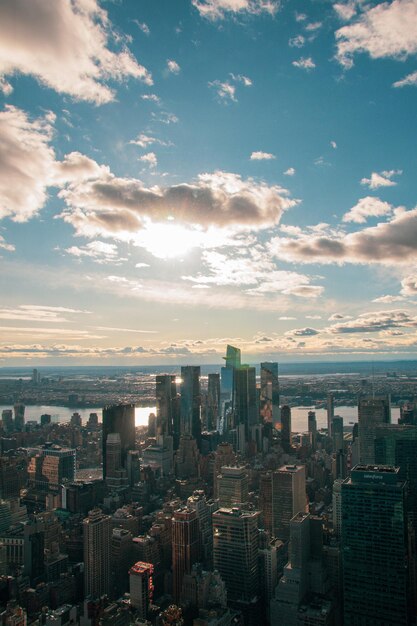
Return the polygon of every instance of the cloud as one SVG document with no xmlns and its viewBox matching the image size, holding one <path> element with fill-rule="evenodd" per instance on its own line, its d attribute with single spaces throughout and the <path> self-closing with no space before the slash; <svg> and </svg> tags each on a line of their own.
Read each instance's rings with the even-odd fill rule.
<svg viewBox="0 0 417 626">
<path fill-rule="evenodd" d="M 96 161 L 78 152 L 72 152 L 64 156 L 63 162 L 55 162 L 51 169 L 49 185 L 59 186 L 67 183 L 96 178 L 109 173 L 109 169 L 105 166 L 98 165 Z"/>
<path fill-rule="evenodd" d="M 70 314 L 87 314 L 88 311 L 58 306 L 26 305 L 21 305 L 12 308 L 8 307 L 0 307 L 0 319 L 5 320 L 9 320 L 37 322 L 59 323 L 68 321 L 65 315 Z"/>
<path fill-rule="evenodd" d="M 276 157 L 274 154 L 261 151 L 256 151 L 251 153 L 250 160 L 269 160 L 276 159 Z"/>
<path fill-rule="evenodd" d="M 391 170 L 389 171 L 383 171 L 379 173 L 373 172 L 368 180 L 367 178 L 361 178 L 361 184 L 369 186 L 372 189 L 376 189 L 382 187 L 386 187 L 398 185 L 395 181 L 391 180 L 393 176 L 397 176 L 402 174 L 402 170 Z"/>
<path fill-rule="evenodd" d="M 15 251 L 15 246 L 7 243 L 2 235 L 0 235 L 0 249 L 11 252 L 14 251 Z"/>
<path fill-rule="evenodd" d="M 316 31 L 321 28 L 322 24 L 322 22 L 313 22 L 305 25 L 305 30 L 309 32 L 313 32 Z"/>
<path fill-rule="evenodd" d="M 154 168 L 156 167 L 158 162 L 156 154 L 153 152 L 149 152 L 139 157 L 139 160 L 149 165 L 150 168 Z"/>
<path fill-rule="evenodd" d="M 0 76 L 0 90 L 6 98 L 8 96 L 13 92 L 13 88 L 11 84 L 2 76 Z"/>
<path fill-rule="evenodd" d="M 118 178 L 108 172 L 97 179 L 72 183 L 60 192 L 68 207 L 61 216 L 75 227 L 77 233 L 90 237 L 100 236 L 113 237 L 127 241 L 135 241 L 141 230 L 149 227 L 152 222 L 166 226 L 168 218 L 174 218 L 167 226 L 185 226 L 207 230 L 213 227 L 229 230 L 235 232 L 268 227 L 278 223 L 284 211 L 294 205 L 297 201 L 289 199 L 287 190 L 277 186 L 270 186 L 250 178 L 245 180 L 236 174 L 218 171 L 210 174 L 200 174 L 196 181 L 163 188 L 156 186 L 148 189 L 140 180 L 132 178 Z"/>
<path fill-rule="evenodd" d="M 319 234 L 307 231 L 291 238 L 281 238 L 277 237 L 271 240 L 269 246 L 271 253 L 288 262 L 319 263 L 371 263 L 407 265 L 417 262 L 417 208 L 408 211 L 396 210 L 390 221 L 352 233 L 324 230 Z"/>
<path fill-rule="evenodd" d="M 354 320 L 347 322 L 338 323 L 329 327 L 329 331 L 334 334 L 378 332 L 394 328 L 411 327 L 417 327 L 417 316 L 410 316 L 408 312 L 401 310 L 394 310 L 390 311 L 385 311 L 365 313 L 360 315 Z"/>
<path fill-rule="evenodd" d="M 141 99 L 148 101 L 155 102 L 153 103 L 159 104 L 161 103 L 161 99 L 155 94 L 151 93 L 153 94 L 145 94 L 141 95 Z"/>
<path fill-rule="evenodd" d="M 230 73 L 231 78 L 236 82 L 238 82 L 242 83 L 245 87 L 249 87 L 253 85 L 253 81 L 248 77 L 240 74 L 236 75 L 232 73 Z"/>
<path fill-rule="evenodd" d="M 402 79 L 393 83 L 393 87 L 398 88 L 404 87 L 407 86 L 416 86 L 417 84 L 417 71 L 416 71 L 407 75 Z"/>
<path fill-rule="evenodd" d="M 386 296 L 381 296 L 376 298 L 372 300 L 372 302 L 377 303 L 382 303 L 387 304 L 395 302 L 404 300 L 404 297 L 400 295 L 384 295 Z"/>
<path fill-rule="evenodd" d="M 337 3 L 333 4 L 333 8 L 336 12 L 339 18 L 345 21 L 349 21 L 356 13 L 357 9 L 356 8 L 355 2 L 349 2 L 345 3 Z"/>
<path fill-rule="evenodd" d="M 303 337 L 310 337 L 318 335 L 320 331 L 310 327 L 306 327 L 306 328 L 297 329 L 293 329 L 289 331 L 288 331 L 284 334 L 288 336 Z"/>
<path fill-rule="evenodd" d="M 230 101 L 237 102 L 237 99 L 235 95 L 236 91 L 236 87 L 227 81 L 222 82 L 218 80 L 216 80 L 208 83 L 209 87 L 214 88 L 216 92 L 219 99 L 225 102 Z"/>
<path fill-rule="evenodd" d="M 346 222 L 365 223 L 368 217 L 378 217 L 391 214 L 393 210 L 393 206 L 387 202 L 383 201 L 378 198 L 370 196 L 360 199 L 356 205 L 350 209 L 350 211 L 343 215 L 343 221 Z"/>
<path fill-rule="evenodd" d="M 224 19 L 228 14 L 235 15 L 258 15 L 264 13 L 274 16 L 279 8 L 279 3 L 275 0 L 192 0 L 192 4 L 199 12 L 201 16 L 213 21 Z"/>
<path fill-rule="evenodd" d="M 333 149 L 337 149 L 337 144 L 336 142 L 332 140 L 331 142 L 330 140 L 330 144 Z"/>
<path fill-rule="evenodd" d="M 111 51 L 117 39 L 105 10 L 99 7 L 96 0 L 55 0 L 49 3 L 42 0 L 3 0 L 0 5 L 0 75 L 9 76 L 15 73 L 20 73 L 33 76 L 41 83 L 60 93 L 67 94 L 78 100 L 86 100 L 99 105 L 115 99 L 115 91 L 107 85 L 109 80 L 138 79 L 149 85 L 153 83 L 151 75 L 146 68 L 139 64 L 129 50 L 125 46 L 118 52 Z"/>
<path fill-rule="evenodd" d="M 401 282 L 402 288 L 401 293 L 405 296 L 413 296 L 417 295 L 417 274 L 412 274 L 405 277 Z"/>
<path fill-rule="evenodd" d="M 149 36 L 150 34 L 150 30 L 147 24 L 136 19 L 133 20 L 133 21 L 144 34 Z"/>
<path fill-rule="evenodd" d="M 43 206 L 47 198 L 45 188 L 49 181 L 55 158 L 54 152 L 49 145 L 53 132 L 53 117 L 47 114 L 43 117 L 31 121 L 25 112 L 7 104 L 5 110 L 0 112 L 0 218 L 8 216 L 15 221 L 22 222 L 26 221 L 38 213 L 39 209 Z"/>
<path fill-rule="evenodd" d="M 284 175 L 289 176 L 294 176 L 296 172 L 295 168 L 291 167 L 284 171 Z"/>
<path fill-rule="evenodd" d="M 299 35 L 289 39 L 289 43 L 288 41 L 290 47 L 302 48 L 303 47 L 305 43 L 305 39 L 303 35 Z"/>
<path fill-rule="evenodd" d="M 341 314 L 337 313 L 333 313 L 328 319 L 330 321 L 334 321 L 348 318 L 348 319 L 352 316 L 348 316 Z"/>
<path fill-rule="evenodd" d="M 117 247 L 115 244 L 111 244 L 99 241 L 93 241 L 83 246 L 73 246 L 64 250 L 69 254 L 78 258 L 84 257 L 88 257 L 101 264 L 104 263 L 115 262 L 119 261 L 119 255 Z"/>
<path fill-rule="evenodd" d="M 167 125 L 172 124 L 178 123 L 179 119 L 178 118 L 175 114 L 165 111 L 161 111 L 158 113 L 152 112 L 151 115 L 152 119 L 157 122 L 160 122 Z"/>
<path fill-rule="evenodd" d="M 364 10 L 354 23 L 344 26 L 336 31 L 337 52 L 336 57 L 340 64 L 347 68 L 352 67 L 354 55 L 360 53 L 368 53 L 372 59 L 389 58 L 403 60 L 417 52 L 417 0 L 394 0 L 390 3 L 386 2 L 379 3 L 375 6 L 364 5 Z"/>
<path fill-rule="evenodd" d="M 306 58 L 302 57 L 300 59 L 292 62 L 292 65 L 298 68 L 307 70 L 307 71 L 315 68 L 317 66 L 316 65 L 311 57 Z"/>
<path fill-rule="evenodd" d="M 170 73 L 175 74 L 179 74 L 181 70 L 180 66 L 179 65 L 175 60 L 169 59 L 167 61 L 167 68 Z"/>
</svg>

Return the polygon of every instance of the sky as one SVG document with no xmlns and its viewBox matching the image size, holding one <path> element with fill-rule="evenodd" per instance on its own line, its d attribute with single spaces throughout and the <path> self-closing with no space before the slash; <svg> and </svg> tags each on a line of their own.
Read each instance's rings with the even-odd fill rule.
<svg viewBox="0 0 417 626">
<path fill-rule="evenodd" d="M 245 361 L 359 360 L 415 358 L 417 338 L 417 0 L 331 2 L 321 0 L 1 0 L 0 15 L 0 365 L 219 363 L 227 342 L 240 346 Z"/>
</svg>

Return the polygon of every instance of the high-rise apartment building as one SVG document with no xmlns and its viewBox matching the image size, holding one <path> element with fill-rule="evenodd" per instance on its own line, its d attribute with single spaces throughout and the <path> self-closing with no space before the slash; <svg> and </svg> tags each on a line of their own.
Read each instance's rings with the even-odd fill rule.
<svg viewBox="0 0 417 626">
<path fill-rule="evenodd" d="M 190 574 L 194 563 L 198 562 L 200 557 L 200 537 L 198 516 L 196 511 L 187 507 L 184 507 L 174 512 L 172 523 L 172 552 L 173 574 L 173 592 L 174 598 L 177 602 L 181 595 L 184 574 Z"/>
<path fill-rule="evenodd" d="M 289 538 L 290 532 L 290 521 L 297 513 L 306 511 L 307 502 L 306 495 L 306 477 L 305 466 L 296 465 L 283 466 L 272 474 L 272 504 L 273 526 L 273 535 L 286 542 Z"/>
<path fill-rule="evenodd" d="M 406 483 L 400 479 L 399 469 L 392 466 L 358 465 L 352 471 L 350 477 L 342 483 L 342 542 L 344 609 L 344 626 L 387 624 L 402 626 L 409 626 L 410 597 L 408 565 L 408 536 L 406 506 Z"/>
<path fill-rule="evenodd" d="M 112 528 L 111 523 L 111 517 L 103 514 L 101 510 L 97 508 L 90 511 L 87 517 L 83 521 L 84 563 L 85 567 L 84 574 L 84 590 L 86 596 L 91 595 L 94 599 L 110 592 L 110 559 Z"/>
<path fill-rule="evenodd" d="M 360 398 L 358 404 L 359 451 L 360 459 L 360 464 L 365 465 L 375 463 L 374 445 L 375 427 L 381 424 L 389 424 L 391 420 L 391 407 L 389 394 L 377 397 L 368 397 Z"/>
<path fill-rule="evenodd" d="M 121 444 L 121 463 L 123 468 L 126 468 L 127 451 L 135 448 L 135 404 L 121 404 L 103 407 L 102 436 L 103 479 L 107 477 L 107 438 L 110 433 L 119 433 Z"/>
<path fill-rule="evenodd" d="M 9 433 L 13 431 L 14 427 L 13 415 L 13 411 L 10 409 L 4 409 L 2 412 L 2 422 L 3 430 L 7 433 Z"/>
<path fill-rule="evenodd" d="M 332 431 L 332 441 L 333 451 L 336 452 L 343 450 L 344 444 L 343 418 L 339 416 L 335 416 L 332 421 L 331 429 Z"/>
<path fill-rule="evenodd" d="M 316 413 L 313 411 L 309 411 L 308 414 L 308 430 L 310 434 L 311 442 L 311 444 L 313 451 L 316 450 L 317 442 L 317 426 Z"/>
<path fill-rule="evenodd" d="M 246 603 L 252 602 L 258 596 L 258 520 L 259 512 L 244 512 L 236 507 L 234 508 L 221 508 L 213 514 L 214 568 L 219 571 L 227 590 L 228 600 L 233 602 L 240 601 Z"/>
<path fill-rule="evenodd" d="M 278 367 L 278 363 L 274 362 L 264 362 L 260 364 L 260 412 L 261 420 L 264 422 L 272 423 L 277 430 L 281 430 L 279 403 L 279 390 Z"/>
<path fill-rule="evenodd" d="M 287 405 L 281 406 L 281 441 L 284 451 L 288 452 L 291 448 L 291 408 Z"/>
<path fill-rule="evenodd" d="M 181 398 L 180 402 L 181 412 L 181 435 L 190 435 L 195 438 L 199 449 L 201 448 L 201 400 L 200 377 L 200 366 L 183 366 L 181 369 Z"/>
<path fill-rule="evenodd" d="M 141 619 L 146 620 L 148 616 L 149 609 L 153 596 L 153 575 L 154 569 L 153 564 L 139 561 L 129 570 L 130 590 L 130 600 L 132 605 L 136 610 Z"/>
</svg>

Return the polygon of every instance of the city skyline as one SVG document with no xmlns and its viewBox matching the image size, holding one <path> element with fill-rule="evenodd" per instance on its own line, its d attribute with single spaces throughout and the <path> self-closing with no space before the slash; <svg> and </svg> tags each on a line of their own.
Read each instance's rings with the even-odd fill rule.
<svg viewBox="0 0 417 626">
<path fill-rule="evenodd" d="M 59 0 L 4 0 L 0 7 L 0 248 L 2 303 L 0 307 L 0 366 L 72 365 L 195 364 L 220 363 L 226 343 L 240 346 L 248 363 L 267 361 L 343 361 L 409 359 L 416 355 L 417 325 L 416 93 L 417 0 L 398 0 L 370 5 L 357 2 L 280 3 L 274 0 Z"/>
</svg>

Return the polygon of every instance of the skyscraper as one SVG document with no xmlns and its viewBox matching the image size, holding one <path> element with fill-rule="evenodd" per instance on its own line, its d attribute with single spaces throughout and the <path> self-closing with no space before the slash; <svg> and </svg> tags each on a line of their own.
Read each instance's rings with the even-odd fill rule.
<svg viewBox="0 0 417 626">
<path fill-rule="evenodd" d="M 136 609 L 140 618 L 146 620 L 148 615 L 149 607 L 152 601 L 153 593 L 153 574 L 154 568 L 152 564 L 139 561 L 129 570 L 130 588 L 130 598 L 132 606 Z"/>
<path fill-rule="evenodd" d="M 332 433 L 332 439 L 333 451 L 336 452 L 343 449 L 344 441 L 343 418 L 339 416 L 335 416 L 332 421 L 331 429 Z"/>
<path fill-rule="evenodd" d="M 248 474 L 246 468 L 242 466 L 240 467 L 236 466 L 232 467 L 225 466 L 221 468 L 221 472 L 217 477 L 217 493 L 220 506 L 225 507 L 240 506 L 248 502 L 248 487 L 249 483 Z"/>
<path fill-rule="evenodd" d="M 263 362 L 260 366 L 261 389 L 260 390 L 260 414 L 263 422 L 271 422 L 276 430 L 281 430 L 280 414 L 279 407 L 279 391 L 278 368 L 278 363 L 274 362 Z"/>
<path fill-rule="evenodd" d="M 176 375 L 156 375 L 156 414 L 157 418 L 156 427 L 157 435 L 172 436 L 174 432 L 174 424 L 177 430 L 179 426 L 177 422 L 176 410 L 177 406 L 176 399 L 177 394 L 176 383 Z"/>
<path fill-rule="evenodd" d="M 218 570 L 226 586 L 229 601 L 234 602 L 252 603 L 258 594 L 258 530 L 257 526 L 259 513 L 254 511 L 244 512 L 237 508 L 221 508 L 213 514 L 214 562 L 214 568 Z"/>
<path fill-rule="evenodd" d="M 332 394 L 328 394 L 327 399 L 327 420 L 328 436 L 331 437 L 332 435 L 332 429 L 334 414 L 334 398 Z"/>
<path fill-rule="evenodd" d="M 360 463 L 363 465 L 375 463 L 374 446 L 375 427 L 380 424 L 389 424 L 391 420 L 391 407 L 389 394 L 378 397 L 370 397 L 360 398 L 358 404 L 359 449 L 360 455 Z"/>
<path fill-rule="evenodd" d="M 184 507 L 174 512 L 172 523 L 172 550 L 173 572 L 173 591 L 174 599 L 178 601 L 181 594 L 183 578 L 185 573 L 190 574 L 193 564 L 199 561 L 200 555 L 200 538 L 198 517 L 196 511 L 187 507 Z"/>
<path fill-rule="evenodd" d="M 273 535 L 278 538 L 284 541 L 289 540 L 290 530 L 290 521 L 294 516 L 300 512 L 305 512 L 307 504 L 306 493 L 306 479 L 305 466 L 287 465 L 273 472 L 272 477 L 272 503 L 273 525 Z"/>
<path fill-rule="evenodd" d="M 408 563 L 408 538 L 406 504 L 406 484 L 399 478 L 399 469 L 392 466 L 358 465 L 351 471 L 351 476 L 342 483 L 342 538 L 344 605 L 344 626 L 387 624 L 402 626 L 410 624 L 409 615 L 410 601 Z"/>
<path fill-rule="evenodd" d="M 230 345 L 227 345 L 225 361 L 225 366 L 221 368 L 221 394 L 224 400 L 231 400 L 233 391 L 233 379 L 234 369 L 241 367 L 241 350 Z"/>
<path fill-rule="evenodd" d="M 196 439 L 199 450 L 201 446 L 201 419 L 200 415 L 201 405 L 200 374 L 200 366 L 182 366 L 181 371 L 181 435 L 190 435 Z"/>
<path fill-rule="evenodd" d="M 103 514 L 101 510 L 97 508 L 90 511 L 87 518 L 84 519 L 83 524 L 84 560 L 85 567 L 84 574 L 84 580 L 85 596 L 91 595 L 94 599 L 110 592 L 110 555 L 112 528 L 111 525 L 111 517 Z"/>
<path fill-rule="evenodd" d="M 310 434 L 311 439 L 311 443 L 313 451 L 316 449 L 317 439 L 317 426 L 316 413 L 313 411 L 309 411 L 308 414 L 308 430 Z"/>
<path fill-rule="evenodd" d="M 19 402 L 14 405 L 14 426 L 16 431 L 20 432 L 24 431 L 25 421 L 24 417 L 25 413 L 25 406 L 24 404 Z"/>
<path fill-rule="evenodd" d="M 210 373 L 208 376 L 207 408 L 207 426 L 208 430 L 216 430 L 218 426 L 218 420 L 221 412 L 220 391 L 220 375 L 217 373 Z"/>
<path fill-rule="evenodd" d="M 120 435 L 121 447 L 121 463 L 123 468 L 126 468 L 127 451 L 135 448 L 135 404 L 120 404 L 118 405 L 107 406 L 103 408 L 102 437 L 103 478 L 107 477 L 107 438 L 110 433 L 117 433 Z"/>
<path fill-rule="evenodd" d="M 250 438 L 251 429 L 258 421 L 257 403 L 256 382 L 256 371 L 255 367 L 251 367 L 244 365 L 234 370 L 233 397 L 233 402 L 234 426 L 244 425 L 245 441 L 248 442 Z"/>
<path fill-rule="evenodd" d="M 291 408 L 287 405 L 281 406 L 281 441 L 284 451 L 288 452 L 291 448 Z"/>
</svg>

